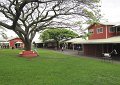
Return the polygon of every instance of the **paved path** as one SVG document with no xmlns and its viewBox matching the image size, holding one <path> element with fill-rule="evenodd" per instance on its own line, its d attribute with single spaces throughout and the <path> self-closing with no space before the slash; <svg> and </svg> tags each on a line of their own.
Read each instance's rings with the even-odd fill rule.
<svg viewBox="0 0 120 85">
<path fill-rule="evenodd" d="M 82 50 L 78 55 L 78 51 L 76 50 L 65 49 L 64 51 L 60 50 L 58 52 L 70 55 L 73 55 L 78 56 L 83 55 L 83 54 Z"/>
</svg>

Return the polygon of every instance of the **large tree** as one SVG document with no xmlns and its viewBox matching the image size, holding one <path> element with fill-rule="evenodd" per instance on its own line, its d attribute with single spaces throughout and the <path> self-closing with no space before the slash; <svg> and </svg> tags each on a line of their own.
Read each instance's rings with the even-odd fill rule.
<svg viewBox="0 0 120 85">
<path fill-rule="evenodd" d="M 50 39 L 54 39 L 55 43 L 56 41 L 57 47 L 58 48 L 59 48 L 59 44 L 61 40 L 66 39 L 78 37 L 78 36 L 79 35 L 74 32 L 70 30 L 62 28 L 63 29 L 59 28 L 50 28 L 52 29 L 45 30 L 40 36 L 44 42 L 45 41 Z"/>
<path fill-rule="evenodd" d="M 1 17 L 2 15 L 5 20 L 6 21 L 0 21 L 0 26 L 4 26 L 3 27 L 14 31 L 21 39 L 24 42 L 25 46 L 25 50 L 31 50 L 31 43 L 36 33 L 37 32 L 45 28 L 50 25 L 53 21 L 59 21 L 55 18 L 60 18 L 64 19 L 69 18 L 73 16 L 76 17 L 76 16 L 80 16 L 85 19 L 94 19 L 96 14 L 97 16 L 98 14 L 98 9 L 97 11 L 98 5 L 99 0 L 0 0 L 0 11 Z"/>
</svg>

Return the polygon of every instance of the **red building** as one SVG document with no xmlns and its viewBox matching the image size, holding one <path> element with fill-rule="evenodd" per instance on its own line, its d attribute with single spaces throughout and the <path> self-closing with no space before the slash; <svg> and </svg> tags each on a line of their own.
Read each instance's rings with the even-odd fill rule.
<svg viewBox="0 0 120 85">
<path fill-rule="evenodd" d="M 91 34 L 88 38 L 88 40 L 80 41 L 76 43 L 73 44 L 82 44 L 83 48 L 84 55 L 88 56 L 101 57 L 103 56 L 102 53 L 111 53 L 113 49 L 116 49 L 118 53 L 118 55 L 116 55 L 112 54 L 115 56 L 113 56 L 116 60 L 116 58 L 119 59 L 120 59 L 119 55 L 120 57 L 120 27 L 118 24 L 117 26 L 114 24 L 103 24 L 99 23 L 99 24 L 97 23 L 95 23 L 91 25 L 88 27 L 88 32 L 92 33 Z"/>
<path fill-rule="evenodd" d="M 111 37 L 120 35 L 120 28 L 118 27 L 116 27 L 112 24 L 97 24 L 95 23 L 91 25 L 88 27 L 88 31 L 92 34 L 89 36 L 89 40 L 94 39 L 106 39 Z"/>
<path fill-rule="evenodd" d="M 24 48 L 24 44 L 20 38 L 17 37 L 15 38 L 8 39 L 9 43 L 9 47 L 14 48 Z"/>
</svg>

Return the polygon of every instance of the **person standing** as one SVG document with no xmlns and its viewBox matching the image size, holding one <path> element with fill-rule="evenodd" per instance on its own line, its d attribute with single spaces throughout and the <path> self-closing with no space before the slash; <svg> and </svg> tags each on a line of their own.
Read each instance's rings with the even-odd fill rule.
<svg viewBox="0 0 120 85">
<path fill-rule="evenodd" d="M 62 45 L 62 50 L 63 52 L 64 48 Z"/>
<path fill-rule="evenodd" d="M 80 54 L 80 49 L 81 49 L 79 45 L 78 47 L 78 54 Z"/>
</svg>

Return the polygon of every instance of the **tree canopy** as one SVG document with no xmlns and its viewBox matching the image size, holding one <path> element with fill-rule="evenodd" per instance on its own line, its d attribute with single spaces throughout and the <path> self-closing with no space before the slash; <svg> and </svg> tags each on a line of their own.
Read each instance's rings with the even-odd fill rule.
<svg viewBox="0 0 120 85">
<path fill-rule="evenodd" d="M 99 0 L 1 0 L 0 3 L 0 13 L 3 17 L 5 19 L 0 21 L 0 26 L 4 26 L 3 27 L 14 31 L 21 39 L 24 42 L 25 46 L 25 50 L 31 50 L 31 43 L 36 33 L 37 32 L 44 29 L 49 26 L 53 25 L 54 22 L 59 21 L 56 19 L 65 19 L 61 21 L 61 22 L 65 20 L 70 19 L 70 17 L 75 17 L 79 16 L 87 20 L 93 19 L 97 17 L 95 16 L 98 16 L 98 4 Z"/>
<path fill-rule="evenodd" d="M 43 32 L 40 37 L 44 40 L 43 41 L 49 40 L 50 39 L 54 39 L 57 45 L 57 49 L 59 46 L 59 42 L 64 39 L 67 39 L 65 40 L 72 38 L 74 38 L 78 36 L 78 34 L 74 33 L 74 32 L 67 29 L 61 28 L 63 29 L 59 28 L 50 28 L 52 29 L 48 29 Z"/>
<path fill-rule="evenodd" d="M 74 32 L 67 29 L 61 28 L 63 29 L 59 28 L 52 28 L 54 29 L 50 28 L 52 29 L 48 29 L 43 32 L 40 37 L 44 40 L 42 41 L 45 41 L 49 39 L 54 39 L 55 41 L 59 41 L 64 39 L 73 38 L 78 36 L 78 34 L 74 33 Z"/>
</svg>

